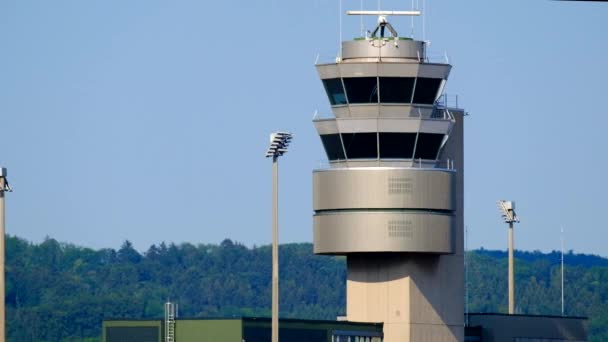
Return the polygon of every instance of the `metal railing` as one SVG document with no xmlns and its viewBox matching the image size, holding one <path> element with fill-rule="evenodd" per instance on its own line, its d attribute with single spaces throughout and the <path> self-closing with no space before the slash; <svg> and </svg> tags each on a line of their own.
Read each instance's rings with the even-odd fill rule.
<svg viewBox="0 0 608 342">
<path fill-rule="evenodd" d="M 420 169 L 427 169 L 448 170 L 452 171 L 456 170 L 454 163 L 454 160 L 450 159 L 444 160 L 436 160 L 438 161 L 416 158 L 410 159 L 351 159 L 330 161 L 326 159 L 320 160 L 317 161 L 315 169 L 319 170 L 330 169 L 334 166 L 343 167 L 390 167 L 392 166 L 382 163 L 403 163 L 403 165 L 394 165 L 397 167 Z M 353 164 L 358 165 L 360 166 L 353 166 Z M 368 165 L 363 165 L 364 163 Z"/>
<path fill-rule="evenodd" d="M 335 119 L 335 117 L 334 113 L 320 113 L 317 109 L 313 114 L 313 121 L 318 121 Z"/>
<path fill-rule="evenodd" d="M 414 107 L 414 110 L 409 112 L 407 116 L 402 117 L 401 119 L 423 119 L 446 120 L 454 120 L 454 115 L 447 109 L 452 107 L 448 107 L 440 105 L 437 105 L 430 114 L 423 114 L 421 109 L 417 107 Z M 318 111 L 313 112 L 312 120 L 315 121 L 332 120 L 336 118 L 334 113 L 330 113 L 326 112 L 322 113 Z M 382 114 L 377 117 L 374 117 L 375 119 L 382 118 Z"/>
<path fill-rule="evenodd" d="M 449 110 L 448 108 L 436 107 L 431 114 L 429 118 L 431 119 L 440 120 L 447 120 L 454 121 L 455 119 L 453 115 Z"/>
<path fill-rule="evenodd" d="M 449 64 L 449 57 L 447 53 L 447 51 L 446 51 L 442 53 L 431 52 L 429 53 L 427 52 L 423 59 L 424 63 L 445 64 Z"/>
<path fill-rule="evenodd" d="M 318 65 L 329 64 L 339 63 L 341 60 L 339 55 L 334 55 L 317 53 L 315 57 L 314 65 Z"/>
<path fill-rule="evenodd" d="M 459 99 L 457 94 L 446 94 L 444 93 L 436 100 L 435 105 L 439 108 L 456 108 L 460 109 L 459 104 Z"/>
<path fill-rule="evenodd" d="M 416 55 L 408 58 L 417 58 L 419 63 L 447 64 L 449 64 L 449 57 L 447 52 L 439 53 L 434 52 L 428 53 L 424 53 L 420 51 L 416 51 Z M 317 65 L 328 64 L 341 63 L 341 56 L 339 53 L 335 55 L 325 54 L 318 53 L 315 57 L 314 64 Z M 377 59 L 379 62 L 383 57 L 380 53 L 376 56 L 369 56 L 365 58 Z"/>
</svg>

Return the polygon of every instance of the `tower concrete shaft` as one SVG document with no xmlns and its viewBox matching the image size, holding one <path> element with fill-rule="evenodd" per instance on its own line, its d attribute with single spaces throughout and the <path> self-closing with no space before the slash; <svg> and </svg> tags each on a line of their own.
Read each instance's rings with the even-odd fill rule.
<svg viewBox="0 0 608 342">
<path fill-rule="evenodd" d="M 314 122 L 329 161 L 329 167 L 313 171 L 314 251 L 318 254 L 345 255 L 347 259 L 347 289 L 346 318 L 351 322 L 384 322 L 384 342 L 431 341 L 464 341 L 464 250 L 463 189 L 464 185 L 463 128 L 464 110 L 450 107 L 439 99 L 451 68 L 446 62 L 432 63 L 426 58 L 425 42 L 399 37 L 374 37 L 343 42 L 341 60 L 316 66 L 332 107 L 333 117 L 315 118 Z"/>
</svg>

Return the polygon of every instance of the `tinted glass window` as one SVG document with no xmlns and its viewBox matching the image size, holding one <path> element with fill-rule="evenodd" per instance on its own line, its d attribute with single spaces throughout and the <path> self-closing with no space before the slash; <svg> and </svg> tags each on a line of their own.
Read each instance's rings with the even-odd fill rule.
<svg viewBox="0 0 608 342">
<path fill-rule="evenodd" d="M 325 150 L 329 160 L 345 160 L 344 152 L 340 138 L 339 134 L 330 134 L 328 135 L 321 135 L 321 139 Z"/>
<path fill-rule="evenodd" d="M 293 342 L 327 342 L 327 331 L 321 328 L 313 329 L 299 329 L 289 327 L 291 328 L 279 328 L 279 340 Z M 243 332 L 243 340 L 249 342 L 266 342 L 271 341 L 271 326 L 265 327 L 244 327 Z"/>
<path fill-rule="evenodd" d="M 335 78 L 333 79 L 327 79 L 323 80 L 323 83 L 331 104 L 332 105 L 341 105 L 347 103 L 346 98 L 341 79 L 339 78 Z"/>
<path fill-rule="evenodd" d="M 416 144 L 415 158 L 428 159 L 436 159 L 444 136 L 443 134 L 423 133 L 419 133 L 418 140 Z"/>
<path fill-rule="evenodd" d="M 380 149 L 380 158 L 410 159 L 413 157 L 414 147 L 416 139 L 416 133 L 379 133 Z"/>
<path fill-rule="evenodd" d="M 410 103 L 413 89 L 414 85 L 414 78 L 406 77 L 380 77 L 379 81 L 380 87 L 380 102 L 385 103 Z"/>
<path fill-rule="evenodd" d="M 106 338 L 108 342 L 129 342 L 133 341 L 144 342 L 157 342 L 159 338 L 159 327 L 106 327 Z"/>
<path fill-rule="evenodd" d="M 343 79 L 349 103 L 378 103 L 378 94 L 377 77 L 363 77 L 361 78 L 345 78 Z"/>
<path fill-rule="evenodd" d="M 350 159 L 377 159 L 377 133 L 342 133 L 342 138 L 343 140 L 347 158 Z"/>
<path fill-rule="evenodd" d="M 430 78 L 425 78 L 419 77 L 416 82 L 416 88 L 413 103 L 424 104 L 433 104 L 436 99 L 442 79 Z"/>
</svg>

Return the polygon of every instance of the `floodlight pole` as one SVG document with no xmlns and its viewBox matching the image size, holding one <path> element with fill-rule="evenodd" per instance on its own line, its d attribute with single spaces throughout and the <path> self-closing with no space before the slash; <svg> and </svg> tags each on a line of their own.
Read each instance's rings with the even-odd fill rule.
<svg viewBox="0 0 608 342">
<path fill-rule="evenodd" d="M 502 216 L 505 222 L 509 224 L 508 233 L 508 313 L 511 315 L 515 313 L 515 300 L 514 289 L 515 285 L 514 274 L 514 223 L 519 221 L 515 212 L 515 202 L 500 200 L 497 203 Z"/>
<path fill-rule="evenodd" d="M 5 342 L 6 335 L 5 330 L 6 325 L 5 324 L 5 230 L 5 192 L 12 191 L 6 179 L 6 168 L 0 168 L 0 342 Z"/>
<path fill-rule="evenodd" d="M 271 342 L 279 342 L 279 273 L 278 236 L 279 232 L 278 225 L 278 158 L 287 152 L 287 148 L 292 138 L 291 133 L 281 132 L 275 132 L 270 135 L 270 146 L 265 157 L 273 157 L 273 162 L 272 173 L 273 173 L 272 196 L 272 305 L 271 309 L 272 313 L 271 324 Z"/>
<path fill-rule="evenodd" d="M 273 175 L 273 183 L 272 187 L 273 191 L 272 226 L 272 324 L 272 342 L 279 342 L 278 333 L 279 299 L 279 270 L 278 257 L 278 236 L 279 232 L 278 227 L 278 155 L 273 155 L 273 165 L 272 169 Z"/>
<path fill-rule="evenodd" d="M 508 237 L 509 248 L 508 251 L 508 291 L 509 301 L 508 306 L 509 314 L 514 314 L 515 303 L 514 302 L 514 235 L 513 222 L 509 222 Z"/>
<path fill-rule="evenodd" d="M 564 244 L 563 227 L 561 227 L 561 315 L 564 316 Z"/>
</svg>

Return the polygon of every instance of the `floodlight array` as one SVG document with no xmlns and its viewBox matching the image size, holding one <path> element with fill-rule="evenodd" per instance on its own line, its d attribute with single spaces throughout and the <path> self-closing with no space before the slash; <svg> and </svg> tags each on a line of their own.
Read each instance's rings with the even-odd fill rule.
<svg viewBox="0 0 608 342">
<path fill-rule="evenodd" d="M 270 135 L 270 145 L 265 157 L 273 157 L 275 158 L 281 156 L 289 150 L 287 148 L 292 139 L 292 134 L 285 132 L 275 132 Z"/>
<path fill-rule="evenodd" d="M 515 203 L 511 201 L 500 200 L 497 202 L 497 206 L 500 212 L 502 217 L 506 223 L 515 223 L 519 222 L 519 220 L 515 212 Z"/>
<path fill-rule="evenodd" d="M 6 180 L 7 174 L 7 169 L 5 168 L 0 167 L 0 178 L 4 179 L 3 185 L 4 186 L 0 187 L 0 192 L 12 192 L 12 189 L 9 184 L 7 178 Z"/>
</svg>

